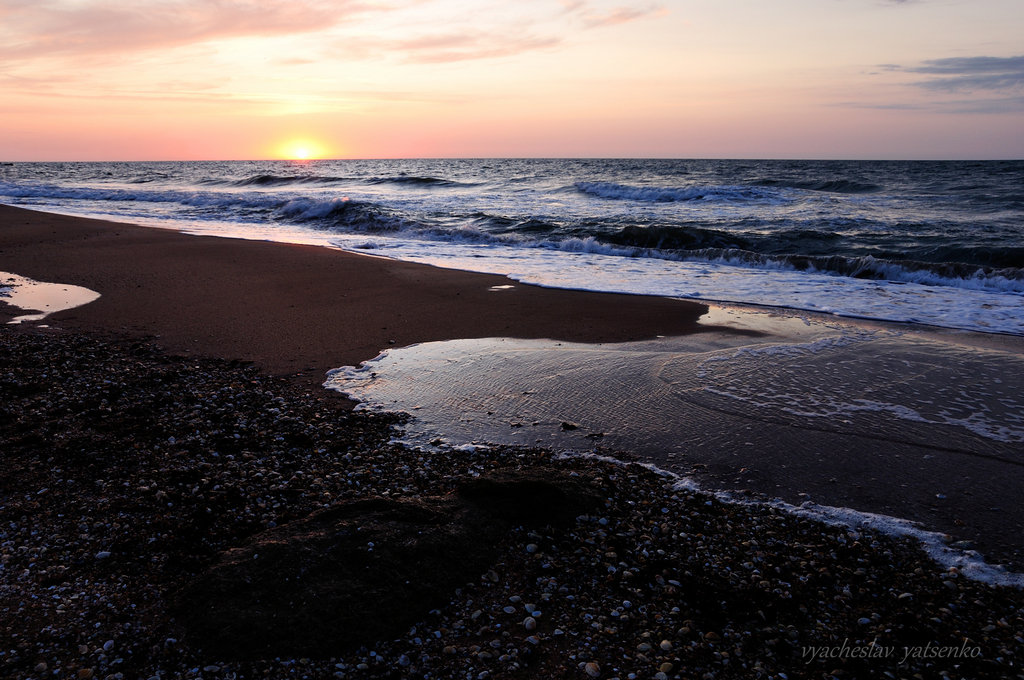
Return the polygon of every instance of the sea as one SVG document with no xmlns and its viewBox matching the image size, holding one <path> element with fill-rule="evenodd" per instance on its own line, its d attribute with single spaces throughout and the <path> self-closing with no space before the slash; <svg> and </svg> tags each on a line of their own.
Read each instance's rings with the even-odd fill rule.
<svg viewBox="0 0 1024 680">
<path fill-rule="evenodd" d="M 312 244 L 459 269 L 504 274 L 516 280 L 542 286 L 668 296 L 821 312 L 835 316 L 904 322 L 998 334 L 1024 335 L 1024 161 L 934 162 L 861 161 L 597 159 L 430 159 L 426 160 L 321 160 L 297 161 L 0 163 L 0 202 L 52 212 L 110 219 L 195 233 Z"/>
</svg>

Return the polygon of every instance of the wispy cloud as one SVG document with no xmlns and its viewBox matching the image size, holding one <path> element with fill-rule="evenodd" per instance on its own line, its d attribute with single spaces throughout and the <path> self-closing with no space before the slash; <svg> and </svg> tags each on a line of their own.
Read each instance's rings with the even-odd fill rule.
<svg viewBox="0 0 1024 680">
<path fill-rule="evenodd" d="M 855 103 L 850 105 L 862 108 L 881 108 L 927 110 L 948 113 L 1006 113 L 1024 111 L 1024 56 L 999 57 L 973 56 L 925 60 L 915 65 L 881 64 L 873 75 L 883 74 L 913 76 L 913 80 L 902 84 L 904 99 L 907 86 L 931 94 L 927 99 L 921 99 L 919 95 L 912 97 L 909 103 L 894 102 L 878 103 Z"/>
<path fill-rule="evenodd" d="M 561 28 L 554 17 L 520 17 L 502 24 L 456 24 L 441 32 L 424 34 L 400 40 L 372 39 L 364 38 L 346 42 L 349 53 L 364 56 L 384 52 L 394 55 L 401 55 L 400 60 L 409 63 L 439 63 L 501 58 L 565 45 L 573 31 L 622 24 L 666 11 L 658 3 L 640 7 L 600 5 L 590 0 L 561 0 Z M 564 20 L 569 19 L 574 26 L 565 26 Z"/>
<path fill-rule="evenodd" d="M 509 36 L 490 34 L 463 35 L 449 35 L 427 36 L 391 43 L 391 48 L 405 55 L 405 61 L 417 63 L 439 63 L 494 58 L 517 55 L 529 51 L 554 47 L 562 43 L 558 37 Z"/>
<path fill-rule="evenodd" d="M 632 6 L 619 6 L 608 8 L 595 8 L 594 3 L 583 0 L 561 0 L 566 13 L 578 16 L 586 28 L 595 28 L 626 23 L 648 16 L 665 12 L 661 4 L 648 4 L 640 7 Z"/>
<path fill-rule="evenodd" d="M 320 30 L 343 21 L 349 15 L 367 10 L 367 6 L 356 0 L 325 1 L 320 0 L 157 0 L 142 2 L 123 0 L 86 0 L 79 2 L 64 0 L 0 0 L 0 16 L 3 20 L 0 30 L 0 56 L 49 56 L 57 54 L 98 54 L 157 49 L 230 37 L 286 35 Z"/>
<path fill-rule="evenodd" d="M 918 66 L 900 69 L 906 72 L 935 76 L 915 84 L 926 89 L 951 92 L 992 91 L 1014 91 L 1024 87 L 1024 56 L 1002 57 L 976 56 L 978 57 L 961 57 L 929 60 Z"/>
</svg>

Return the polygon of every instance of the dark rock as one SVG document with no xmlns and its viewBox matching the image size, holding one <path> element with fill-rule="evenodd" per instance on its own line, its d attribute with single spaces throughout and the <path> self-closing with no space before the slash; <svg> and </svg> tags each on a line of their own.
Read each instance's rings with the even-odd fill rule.
<svg viewBox="0 0 1024 680">
<path fill-rule="evenodd" d="M 560 475 L 510 472 L 488 475 L 462 483 L 456 495 L 401 500 L 376 498 L 342 504 L 259 534 L 243 546 L 223 552 L 215 564 L 180 595 L 175 612 L 194 645 L 221 659 L 254 659 L 281 656 L 329 657 L 363 644 L 399 635 L 433 608 L 443 605 L 459 585 L 478 578 L 494 559 L 502 537 L 514 525 L 566 524 L 601 503 L 603 496 L 585 478 Z"/>
<path fill-rule="evenodd" d="M 512 523 L 534 525 L 542 524 L 561 525 L 571 522 L 578 516 L 599 506 L 605 495 L 596 489 L 591 478 L 562 475 L 552 475 L 550 471 L 495 472 L 462 482 L 457 489 L 461 497 L 477 505 L 479 509 Z"/>
</svg>

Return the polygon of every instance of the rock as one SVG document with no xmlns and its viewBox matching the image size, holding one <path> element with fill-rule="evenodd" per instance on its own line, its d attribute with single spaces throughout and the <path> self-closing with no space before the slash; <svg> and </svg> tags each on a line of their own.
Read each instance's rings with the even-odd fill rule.
<svg viewBox="0 0 1024 680">
<path fill-rule="evenodd" d="M 541 526 L 548 525 L 566 525 L 574 522 L 576 517 L 601 506 L 604 495 L 595 488 L 587 477 L 564 475 L 551 476 L 550 472 L 524 471 L 511 472 L 499 471 L 468 480 L 459 485 L 458 495 L 476 505 L 479 509 L 512 523 Z"/>
<path fill-rule="evenodd" d="M 445 603 L 457 587 L 487 571 L 502 537 L 511 526 L 566 524 L 600 504 L 603 496 L 584 478 L 525 472 L 494 472 L 461 484 L 456 494 L 410 500 L 376 498 L 341 504 L 260 533 L 243 545 L 222 553 L 211 568 L 178 594 L 174 610 L 192 643 L 210 655 L 229 660 L 304 656 L 324 658 L 373 641 L 395 638 L 432 609 Z"/>
<path fill-rule="evenodd" d="M 589 676 L 595 678 L 600 676 L 601 672 L 600 665 L 596 662 L 588 662 L 584 667 L 585 673 Z"/>
</svg>

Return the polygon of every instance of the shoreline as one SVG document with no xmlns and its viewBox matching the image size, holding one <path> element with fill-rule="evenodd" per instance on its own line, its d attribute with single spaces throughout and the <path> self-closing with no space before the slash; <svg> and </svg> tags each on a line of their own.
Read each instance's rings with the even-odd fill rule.
<svg viewBox="0 0 1024 680">
<path fill-rule="evenodd" d="M 348 411 L 320 385 L 319 370 L 371 358 L 382 348 L 438 339 L 509 334 L 607 343 L 669 335 L 682 343 L 764 338 L 765 329 L 698 323 L 705 306 L 676 300 L 531 288 L 497 276 L 470 274 L 307 247 L 194 236 L 0 207 L 0 268 L 40 280 L 85 286 L 102 294 L 94 303 L 47 316 L 46 325 L 0 328 L 0 430 L 7 473 L 0 477 L 0 633 L 13 642 L 0 653 L 0 677 L 20 678 L 61 669 L 78 677 L 136 676 L 201 677 L 480 677 L 687 677 L 820 677 L 839 667 L 848 675 L 966 673 L 974 677 L 1004 678 L 1024 652 L 1024 591 L 971 581 L 956 568 L 940 568 L 916 544 L 867 529 L 831 527 L 764 505 L 728 505 L 705 493 L 687 491 L 637 465 L 557 459 L 549 449 L 508 447 L 423 453 L 389 442 L 397 416 Z M 416 515 L 446 513 L 461 484 L 496 472 L 530 480 L 578 479 L 597 493 L 594 507 L 565 527 L 541 526 L 553 516 L 541 502 L 539 524 L 499 532 L 491 526 L 469 543 L 475 572 L 416 611 L 364 605 L 375 626 L 394 620 L 386 636 L 313 651 L 273 646 L 285 637 L 273 622 L 289 605 L 247 606 L 252 594 L 208 606 L 231 622 L 255 615 L 262 648 L 227 639 L 207 642 L 188 592 L 236 565 L 233 555 L 267 556 L 278 542 L 305 542 L 310 522 L 329 522 L 336 508 L 416 508 Z M 269 569 L 269 601 L 283 584 L 317 569 L 282 562 Z M 889 662 L 828 655 L 845 642 L 861 650 L 876 644 L 895 653 Z M 395 555 L 383 528 L 372 543 L 342 544 L 342 553 Z M 763 471 L 783 475 L 784 442 L 768 442 Z M 935 649 L 971 649 L 967 660 L 923 656 Z M 312 626 L 330 625 L 348 605 L 344 599 Z M 400 594 L 417 575 L 400 572 L 390 587 Z M 464 551 L 443 543 L 442 555 L 461 562 Z M 804 478 L 831 474 L 811 460 Z M 321 291 L 324 279 L 349 286 Z M 293 347 L 292 361 L 273 355 Z M 1010 523 L 997 530 L 1020 537 Z M 370 570 L 392 573 L 386 561 Z"/>
<path fill-rule="evenodd" d="M 360 400 L 370 411 L 408 411 L 414 418 L 403 426 L 402 440 L 427 448 L 437 439 L 450 446 L 485 444 L 533 446 L 647 462 L 694 482 L 708 493 L 720 491 L 770 503 L 775 498 L 793 507 L 808 503 L 916 522 L 926 531 L 946 533 L 951 544 L 980 552 L 987 563 L 1022 571 L 1020 489 L 1024 487 L 1018 442 L 1022 433 L 1011 414 L 1020 392 L 1021 343 L 879 325 L 872 328 L 833 319 L 712 308 L 710 322 L 758 332 L 756 336 L 726 338 L 715 333 L 623 345 L 588 345 L 504 339 L 441 342 L 394 350 L 362 368 L 338 370 L 327 384 Z"/>
<path fill-rule="evenodd" d="M 328 371 L 374 359 L 381 351 L 436 341 L 504 337 L 615 345 L 667 336 L 681 348 L 739 346 L 754 342 L 800 342 L 805 325 L 829 320 L 827 316 L 784 310 L 757 315 L 742 309 L 665 298 L 552 289 L 519 284 L 501 276 L 444 269 L 320 247 L 192 235 L 168 230 L 0 207 L 0 268 L 39 280 L 84 286 L 101 294 L 99 300 L 48 316 L 45 322 L 59 328 L 151 339 L 168 353 L 250 362 L 267 374 L 287 376 L 315 398 L 350 408 L 354 402 L 322 386 Z M 1012 498 L 1023 483 L 1017 466 L 983 455 L 961 473 L 962 442 L 947 449 L 948 437 L 941 429 L 910 446 L 894 436 L 848 436 L 787 425 L 698 405 L 673 419 L 695 424 L 678 436 L 687 446 L 667 455 L 649 447 L 639 457 L 706 481 L 709 490 L 743 490 L 797 504 L 805 500 L 910 519 L 976 545 L 989 562 L 1024 569 L 1024 517 Z M 1018 339 L 902 325 L 894 327 L 944 342 L 1024 353 Z M 831 319 L 854 328 L 892 328 L 892 323 Z M 627 458 L 639 452 L 618 449 Z M 552 439 L 546 446 L 566 446 Z"/>
<path fill-rule="evenodd" d="M 327 370 L 372 359 L 384 348 L 444 339 L 507 336 L 589 342 L 619 342 L 704 331 L 697 321 L 707 305 L 668 298 L 561 290 L 520 284 L 503 276 L 451 270 L 319 247 L 192 235 L 179 232 L 0 206 L 0 269 L 41 281 L 78 285 L 100 293 L 99 301 L 52 315 L 47 320 L 73 329 L 103 330 L 155 337 L 169 351 L 251 361 L 271 374 L 300 376 L 310 387 L 319 387 Z"/>
</svg>

